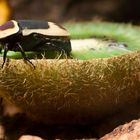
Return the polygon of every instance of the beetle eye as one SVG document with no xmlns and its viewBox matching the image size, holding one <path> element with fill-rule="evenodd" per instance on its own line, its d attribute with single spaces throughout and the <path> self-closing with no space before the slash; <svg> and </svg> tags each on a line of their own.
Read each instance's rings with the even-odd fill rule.
<svg viewBox="0 0 140 140">
<path fill-rule="evenodd" d="M 1 27 L 0 25 L 0 29 L 1 31 L 6 30 L 10 28 L 14 28 L 14 23 L 11 21 L 8 22 L 3 25 Z"/>
</svg>

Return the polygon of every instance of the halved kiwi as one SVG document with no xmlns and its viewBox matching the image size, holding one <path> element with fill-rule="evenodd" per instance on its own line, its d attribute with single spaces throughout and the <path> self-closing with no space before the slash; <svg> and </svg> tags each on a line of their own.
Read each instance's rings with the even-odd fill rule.
<svg viewBox="0 0 140 140">
<path fill-rule="evenodd" d="M 66 27 L 71 33 L 73 39 L 82 39 L 89 38 L 92 43 L 95 41 L 95 45 L 88 43 L 88 45 L 74 45 L 75 42 L 72 42 L 72 55 L 73 59 L 39 59 L 31 60 L 36 67 L 35 69 L 23 62 L 23 60 L 18 60 L 10 59 L 10 61 L 4 68 L 0 70 L 0 95 L 8 102 L 17 106 L 25 112 L 31 119 L 44 122 L 44 123 L 57 124 L 87 124 L 103 118 L 108 115 L 118 112 L 123 108 L 128 107 L 128 105 L 135 104 L 140 98 L 140 40 L 139 42 L 140 34 L 140 28 L 124 24 L 102 23 L 81 23 L 67 24 Z M 0 63 L 2 64 L 3 59 L 0 59 Z"/>
</svg>

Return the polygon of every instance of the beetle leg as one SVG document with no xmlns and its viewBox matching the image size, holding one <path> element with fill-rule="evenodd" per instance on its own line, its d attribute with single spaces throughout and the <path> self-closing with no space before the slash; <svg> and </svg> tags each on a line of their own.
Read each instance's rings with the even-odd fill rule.
<svg viewBox="0 0 140 140">
<path fill-rule="evenodd" d="M 30 63 L 33 67 L 34 69 L 35 67 L 31 61 L 29 60 L 24 51 L 21 45 L 19 44 L 21 43 L 17 43 L 17 45 L 19 48 L 23 58 L 24 58 L 24 60 Z"/>
<path fill-rule="evenodd" d="M 65 50 L 59 47 L 52 42 L 47 42 L 46 45 L 49 46 L 51 46 L 49 47 L 63 54 L 64 52 L 65 54 Z"/>
<path fill-rule="evenodd" d="M 56 51 L 60 52 L 60 55 L 62 55 L 66 53 L 64 49 L 59 47 L 53 43 L 50 44 L 56 49 Z"/>
<path fill-rule="evenodd" d="M 4 47 L 4 51 L 3 60 L 2 69 L 6 61 L 6 58 L 8 50 L 8 45 L 7 43 Z"/>
</svg>

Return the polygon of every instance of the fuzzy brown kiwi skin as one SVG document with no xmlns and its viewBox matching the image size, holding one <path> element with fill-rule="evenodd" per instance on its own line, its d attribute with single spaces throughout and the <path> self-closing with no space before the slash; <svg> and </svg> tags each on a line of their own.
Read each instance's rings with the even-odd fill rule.
<svg viewBox="0 0 140 140">
<path fill-rule="evenodd" d="M 17 106 L 27 114 L 31 119 L 41 121 L 45 123 L 54 124 L 74 124 L 89 123 L 101 118 L 109 114 L 117 111 L 125 106 L 127 109 L 127 105 L 137 102 L 140 98 L 140 51 L 136 51 L 128 54 L 117 57 L 101 59 L 88 60 L 84 61 L 80 60 L 48 60 L 44 59 L 40 60 L 32 60 L 33 64 L 37 67 L 34 69 L 22 61 L 24 60 L 10 60 L 9 64 L 0 70 L 0 94 L 4 99 L 13 104 Z M 1 64 L 3 61 L 1 58 L 0 60 Z"/>
</svg>

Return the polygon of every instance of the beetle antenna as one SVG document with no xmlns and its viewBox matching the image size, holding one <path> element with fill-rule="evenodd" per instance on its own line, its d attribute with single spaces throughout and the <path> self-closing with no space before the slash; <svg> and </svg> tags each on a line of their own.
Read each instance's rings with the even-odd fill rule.
<svg viewBox="0 0 140 140">
<path fill-rule="evenodd" d="M 35 70 L 35 67 L 33 63 L 29 60 L 24 51 L 22 47 L 18 41 L 17 45 L 19 48 L 23 58 L 24 58 L 24 60 L 30 63 L 33 67 Z"/>
<path fill-rule="evenodd" d="M 6 61 L 6 58 L 8 50 L 8 45 L 7 43 L 4 47 L 4 51 L 3 60 L 2 69 Z"/>
</svg>

